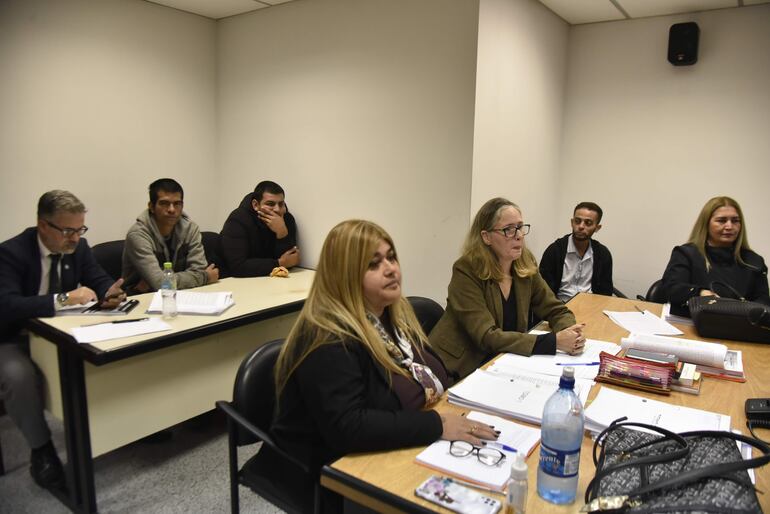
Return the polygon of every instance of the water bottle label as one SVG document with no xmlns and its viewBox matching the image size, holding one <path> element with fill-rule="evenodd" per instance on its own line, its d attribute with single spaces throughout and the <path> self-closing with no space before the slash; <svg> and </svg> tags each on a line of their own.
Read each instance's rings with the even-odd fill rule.
<svg viewBox="0 0 770 514">
<path fill-rule="evenodd" d="M 541 442 L 541 447 L 539 464 L 541 469 L 547 474 L 555 477 L 564 478 L 570 478 L 576 476 L 578 472 L 580 457 L 580 448 L 570 451 L 552 449 Z"/>
</svg>

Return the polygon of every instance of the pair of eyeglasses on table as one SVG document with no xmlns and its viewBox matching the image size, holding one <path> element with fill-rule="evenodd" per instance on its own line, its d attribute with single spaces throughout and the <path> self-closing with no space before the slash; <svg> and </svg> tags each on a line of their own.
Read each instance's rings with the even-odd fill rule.
<svg viewBox="0 0 770 514">
<path fill-rule="evenodd" d="M 456 440 L 450 442 L 449 454 L 455 457 L 462 458 L 475 454 L 479 462 L 488 466 L 496 466 L 502 462 L 506 457 L 504 453 L 498 449 L 486 447 L 477 447 L 468 442 Z"/>
</svg>

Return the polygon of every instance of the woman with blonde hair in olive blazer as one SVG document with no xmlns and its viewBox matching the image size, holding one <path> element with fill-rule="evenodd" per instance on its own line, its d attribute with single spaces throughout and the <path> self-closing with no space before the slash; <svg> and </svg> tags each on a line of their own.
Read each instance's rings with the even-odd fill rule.
<svg viewBox="0 0 770 514">
<path fill-rule="evenodd" d="M 523 223 L 521 211 L 517 205 L 503 198 L 494 198 L 485 203 L 477 213 L 465 241 L 461 257 L 455 262 L 448 290 L 447 310 L 429 336 L 432 347 L 436 350 L 450 374 L 459 379 L 466 376 L 498 353 L 537 354 L 555 354 L 557 349 L 570 354 L 582 353 L 585 342 L 582 331 L 584 325 L 576 323 L 574 315 L 553 293 L 539 273 L 536 259 L 523 243 L 530 226 Z M 552 332 L 541 335 L 526 334 L 531 312 L 549 322 Z"/>
</svg>

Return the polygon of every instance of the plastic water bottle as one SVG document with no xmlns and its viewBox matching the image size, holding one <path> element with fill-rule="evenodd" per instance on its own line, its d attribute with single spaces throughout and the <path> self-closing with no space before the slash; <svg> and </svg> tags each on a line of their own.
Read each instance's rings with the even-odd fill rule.
<svg viewBox="0 0 770 514">
<path fill-rule="evenodd" d="M 163 279 L 161 285 L 162 307 L 162 315 L 163 319 L 171 319 L 177 316 L 176 291 L 176 279 L 171 262 L 164 262 Z"/>
<path fill-rule="evenodd" d="M 578 480 L 578 472 L 584 427 L 584 415 L 583 406 L 574 391 L 574 367 L 565 367 L 560 380 L 559 388 L 546 402 L 543 413 L 541 429 L 541 448 L 537 479 L 537 491 L 540 496 L 551 503 L 562 504 L 572 503 L 575 499 Z"/>
<path fill-rule="evenodd" d="M 511 467 L 510 480 L 506 488 L 506 493 L 504 514 L 525 514 L 528 488 L 528 469 L 523 455 L 517 452 L 514 456 Z"/>
</svg>

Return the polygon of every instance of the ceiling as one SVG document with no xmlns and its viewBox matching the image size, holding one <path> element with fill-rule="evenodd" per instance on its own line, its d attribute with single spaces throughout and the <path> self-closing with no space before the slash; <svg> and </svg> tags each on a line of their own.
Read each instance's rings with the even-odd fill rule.
<svg viewBox="0 0 770 514">
<path fill-rule="evenodd" d="M 196 14 L 213 19 L 219 19 L 262 9 L 289 2 L 293 0 L 146 0 L 152 3 L 158 4 L 184 11 Z"/>
<path fill-rule="evenodd" d="M 770 3 L 770 0 L 538 0 L 553 12 L 572 25 L 590 23 L 686 13 L 726 8 L 732 8 L 765 3 Z M 155 3 L 214 19 L 219 19 L 249 12 L 289 2 L 294 0 L 146 0 Z"/>
<path fill-rule="evenodd" d="M 571 25 L 657 16 L 687 13 L 717 9 L 740 7 L 770 2 L 770 0 L 538 0 L 544 5 Z"/>
</svg>

